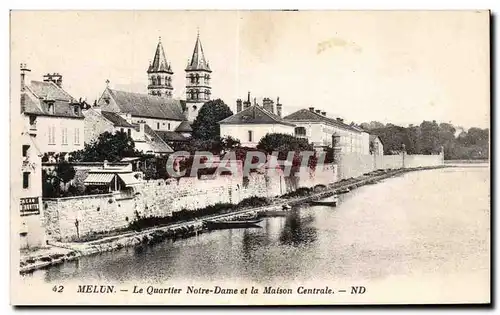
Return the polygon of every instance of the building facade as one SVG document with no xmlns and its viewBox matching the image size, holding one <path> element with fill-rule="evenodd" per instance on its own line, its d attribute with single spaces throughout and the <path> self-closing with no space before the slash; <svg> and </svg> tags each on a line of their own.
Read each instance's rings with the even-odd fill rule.
<svg viewBox="0 0 500 315">
<path fill-rule="evenodd" d="M 91 108 L 84 111 L 86 136 L 85 143 L 90 143 L 96 140 L 101 133 L 108 132 L 112 133 L 121 132 L 125 132 L 133 139 L 137 150 L 147 154 L 159 155 L 172 153 L 173 149 L 162 139 L 160 135 L 156 132 L 144 121 L 140 121 L 137 123 L 132 123 L 132 117 L 129 113 L 121 114 L 113 112 L 103 111 L 99 108 Z"/>
<path fill-rule="evenodd" d="M 39 149 L 37 143 L 38 131 L 34 126 L 37 116 L 33 116 L 26 114 L 26 104 L 23 104 L 23 96 L 28 92 L 24 80 L 26 73 L 30 71 L 25 64 L 21 64 L 21 112 L 13 113 L 12 118 L 18 117 L 20 122 L 21 128 L 13 128 L 16 132 L 15 141 L 12 142 L 12 157 L 13 161 L 22 161 L 13 165 L 21 165 L 18 172 L 12 172 L 12 183 L 13 187 L 12 192 L 17 196 L 16 201 L 19 211 L 19 245 L 21 249 L 33 247 L 38 247 L 45 244 L 45 231 L 42 224 L 43 213 L 42 202 L 42 172 L 41 161 L 42 153 Z"/>
<path fill-rule="evenodd" d="M 377 155 L 384 155 L 384 151 L 383 144 L 379 136 L 375 135 L 369 135 L 370 147 L 370 154 Z"/>
<path fill-rule="evenodd" d="M 26 68 L 21 76 L 21 108 L 22 112 L 28 120 L 30 131 L 36 134 L 36 144 L 39 151 L 50 156 L 57 154 L 65 155 L 70 152 L 82 149 L 84 146 L 84 127 L 83 116 L 80 102 L 75 101 L 73 97 L 62 88 L 62 76 L 59 74 L 46 74 L 43 81 L 31 81 L 29 85 L 25 83 L 25 76 L 28 71 Z"/>
<path fill-rule="evenodd" d="M 274 109 L 271 108 L 273 103 L 268 98 L 264 98 L 265 102 L 262 107 L 254 101 L 254 105 L 250 105 L 250 94 L 249 92 L 247 101 L 243 103 L 239 98 L 237 101 L 237 113 L 219 122 L 221 137 L 225 137 L 230 136 L 240 141 L 242 146 L 251 147 L 256 147 L 260 140 L 269 133 L 280 133 L 294 135 L 295 125 L 282 119 L 281 117 L 273 113 Z M 281 105 L 280 112 L 281 114 Z"/>
<path fill-rule="evenodd" d="M 367 155 L 369 154 L 369 134 L 358 128 L 344 123 L 340 118 L 335 119 L 327 117 L 326 112 L 319 110 L 315 110 L 313 106 L 309 108 L 297 111 L 283 118 L 296 126 L 294 132 L 297 137 L 307 138 L 310 143 L 317 149 L 322 150 L 327 147 L 337 146 L 341 148 L 342 152 L 347 153 L 357 153 Z"/>
</svg>

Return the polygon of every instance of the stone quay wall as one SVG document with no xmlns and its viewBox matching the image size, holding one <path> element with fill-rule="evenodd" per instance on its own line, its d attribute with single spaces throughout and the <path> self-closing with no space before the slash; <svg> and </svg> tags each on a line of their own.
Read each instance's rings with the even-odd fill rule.
<svg viewBox="0 0 500 315">
<path fill-rule="evenodd" d="M 380 169 L 395 169 L 404 168 L 427 167 L 444 165 L 444 157 L 443 153 L 436 155 L 410 155 L 406 154 L 392 155 L 360 155 L 356 153 L 343 153 L 337 152 L 338 166 L 338 180 L 354 177 Z"/>
<path fill-rule="evenodd" d="M 317 185 L 326 185 L 337 181 L 337 165 L 323 165 L 312 171 L 307 168 L 303 168 L 294 176 L 286 177 L 274 170 L 262 173 L 251 173 L 247 178 L 240 175 L 219 176 L 187 177 L 176 179 L 146 181 L 142 184 L 135 187 L 133 191 L 128 193 L 118 192 L 109 194 L 81 196 L 43 200 L 44 214 L 44 224 L 48 240 L 58 241 L 71 241 L 96 233 L 103 233 L 119 229 L 125 229 L 138 215 L 142 217 L 156 216 L 160 217 L 171 216 L 174 211 L 189 210 L 195 211 L 211 205 L 222 203 L 238 204 L 241 200 L 254 196 L 261 197 L 274 197 L 295 190 L 300 187 L 313 187 Z"/>
</svg>

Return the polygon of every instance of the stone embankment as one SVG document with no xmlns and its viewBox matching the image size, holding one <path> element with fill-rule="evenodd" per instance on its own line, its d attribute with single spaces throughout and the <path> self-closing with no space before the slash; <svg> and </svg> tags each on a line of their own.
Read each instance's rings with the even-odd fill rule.
<svg viewBox="0 0 500 315">
<path fill-rule="evenodd" d="M 142 244 L 153 244 L 161 242 L 167 239 L 173 239 L 186 238 L 206 232 L 203 222 L 205 220 L 222 220 L 235 219 L 252 214 L 270 210 L 280 209 L 284 205 L 299 205 L 311 201 L 329 197 L 347 189 L 352 190 L 363 185 L 374 184 L 381 180 L 414 171 L 441 168 L 446 166 L 424 167 L 391 170 L 380 170 L 365 174 L 356 178 L 352 178 L 333 183 L 328 186 L 313 190 L 305 196 L 291 197 L 282 196 L 274 199 L 271 205 L 257 208 L 250 208 L 223 214 L 213 215 L 189 221 L 146 229 L 139 232 L 134 231 L 83 243 L 65 243 L 53 242 L 49 244 L 53 247 L 44 251 L 44 254 L 33 254 L 27 253 L 21 255 L 20 272 L 24 273 L 76 259 L 80 257 Z"/>
</svg>

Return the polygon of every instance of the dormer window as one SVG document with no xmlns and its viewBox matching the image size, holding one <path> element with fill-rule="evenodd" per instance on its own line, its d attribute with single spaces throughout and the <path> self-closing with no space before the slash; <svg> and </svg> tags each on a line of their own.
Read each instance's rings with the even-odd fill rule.
<svg viewBox="0 0 500 315">
<path fill-rule="evenodd" d="M 80 109 L 79 105 L 75 105 L 74 108 L 74 113 L 75 115 L 79 115 L 80 113 Z"/>
<path fill-rule="evenodd" d="M 51 102 L 49 103 L 48 104 L 48 113 L 53 115 L 54 113 L 55 115 L 55 109 L 54 104 L 55 103 Z"/>
</svg>

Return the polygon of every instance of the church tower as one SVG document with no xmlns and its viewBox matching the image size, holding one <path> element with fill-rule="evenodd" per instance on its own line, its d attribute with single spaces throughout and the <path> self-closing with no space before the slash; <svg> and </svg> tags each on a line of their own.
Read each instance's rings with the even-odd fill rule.
<svg viewBox="0 0 500 315">
<path fill-rule="evenodd" d="M 198 32 L 194 49 L 191 59 L 189 60 L 185 70 L 186 74 L 186 95 L 187 119 L 192 122 L 196 117 L 200 108 L 203 104 L 211 99 L 211 88 L 210 84 L 211 76 L 211 70 L 208 62 L 205 58 L 199 34 Z"/>
<path fill-rule="evenodd" d="M 167 62 L 161 40 L 160 36 L 156 50 L 153 61 L 149 66 L 147 73 L 149 82 L 148 85 L 148 94 L 160 96 L 168 98 L 172 98 L 173 89 L 172 84 L 172 78 L 173 72 L 172 72 L 170 63 Z"/>
</svg>

